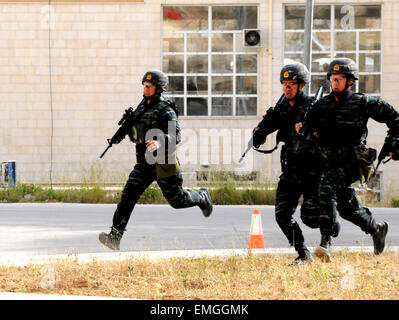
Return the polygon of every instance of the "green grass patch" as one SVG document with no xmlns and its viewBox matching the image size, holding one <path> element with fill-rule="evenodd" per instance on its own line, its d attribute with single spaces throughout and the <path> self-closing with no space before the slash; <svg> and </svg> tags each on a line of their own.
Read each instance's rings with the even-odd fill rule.
<svg viewBox="0 0 399 320">
<path fill-rule="evenodd" d="M 80 203 L 115 203 L 121 197 L 116 194 L 118 192 L 111 192 L 111 193 L 104 189 L 99 187 L 88 187 L 76 188 L 60 189 L 46 188 L 42 186 L 19 184 L 13 188 L 0 189 L 0 201 L 8 203 L 29 202 L 57 202 Z"/>
<path fill-rule="evenodd" d="M 394 208 L 399 208 L 399 199 L 392 199 L 391 202 L 391 206 Z"/>
<path fill-rule="evenodd" d="M 248 189 L 250 188 L 237 189 L 233 186 L 226 185 L 226 186 L 210 189 L 210 193 L 212 200 L 214 204 L 223 205 L 229 205 L 233 204 L 238 205 L 274 205 L 275 201 L 275 189 L 268 189 L 264 188 L 260 189 Z"/>
<path fill-rule="evenodd" d="M 112 189 L 99 185 L 94 184 L 92 185 L 88 184 L 80 187 L 51 188 L 40 185 L 28 184 L 18 184 L 13 188 L 6 188 L 0 189 L 0 202 L 7 203 L 30 202 L 53 202 L 76 203 L 100 203 L 109 204 L 118 203 L 121 197 L 122 187 Z M 212 200 L 215 205 L 275 205 L 276 186 L 270 184 L 266 185 L 256 184 L 239 185 L 232 181 L 228 183 L 207 184 L 200 187 L 207 187 L 210 193 Z M 154 184 L 145 190 L 138 202 L 140 204 L 168 204 L 159 187 Z M 391 197 L 382 203 L 378 203 L 367 199 L 363 199 L 362 203 L 367 206 L 381 206 L 399 208 L 399 199 Z M 196 190 L 200 189 L 197 186 Z"/>
<path fill-rule="evenodd" d="M 0 189 L 0 202 L 7 203 L 32 202 L 53 202 L 76 203 L 118 203 L 121 196 L 122 188 L 117 190 L 109 190 L 103 187 L 97 186 L 87 186 L 71 188 L 48 188 L 43 186 L 30 184 L 18 184 L 13 188 L 8 188 Z M 208 188 L 215 205 L 273 205 L 275 201 L 275 189 L 271 188 L 259 188 L 255 189 L 245 188 L 235 188 L 233 184 Z M 164 197 L 159 187 L 150 187 L 145 190 L 138 203 L 143 204 L 167 204 L 167 200 Z"/>
</svg>

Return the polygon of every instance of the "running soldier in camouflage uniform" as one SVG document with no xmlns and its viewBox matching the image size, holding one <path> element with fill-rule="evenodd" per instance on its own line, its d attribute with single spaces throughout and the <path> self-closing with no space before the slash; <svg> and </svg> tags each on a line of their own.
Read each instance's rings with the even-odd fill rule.
<svg viewBox="0 0 399 320">
<path fill-rule="evenodd" d="M 312 255 L 305 245 L 302 231 L 298 224 L 293 217 L 302 194 L 303 202 L 301 208 L 301 219 L 303 223 L 311 228 L 319 228 L 319 209 L 318 188 L 320 180 L 320 162 L 313 141 L 306 141 L 298 134 L 305 112 L 314 99 L 307 96 L 302 90 L 309 80 L 309 72 L 304 64 L 294 63 L 283 67 L 280 74 L 280 81 L 283 87 L 284 96 L 275 107 L 269 108 L 261 121 L 254 130 L 254 147 L 258 148 L 265 140 L 268 135 L 278 130 L 277 137 L 277 142 L 281 141 L 285 143 L 281 150 L 280 156 L 282 173 L 279 179 L 276 195 L 275 214 L 276 221 L 290 243 L 300 255 L 289 265 L 297 265 L 313 261 Z"/>
<path fill-rule="evenodd" d="M 361 205 L 351 184 L 357 181 L 367 181 L 373 169 L 373 162 L 376 157 L 376 150 L 366 147 L 367 127 L 367 120 L 371 118 L 381 123 L 385 123 L 390 129 L 390 133 L 396 143 L 391 146 L 390 155 L 393 159 L 399 159 L 399 113 L 390 105 L 381 99 L 358 93 L 353 93 L 350 89 L 357 79 L 357 66 L 353 60 L 346 58 L 339 58 L 332 61 L 329 66 L 327 77 L 331 84 L 332 92 L 318 101 L 309 115 L 311 127 L 316 135 L 324 165 L 323 176 L 320 187 L 320 203 L 321 213 L 320 220 L 321 242 L 319 247 L 315 251 L 315 255 L 326 261 L 331 261 L 330 248 L 334 217 L 337 209 L 341 217 L 357 225 L 367 234 L 372 235 L 375 255 L 383 252 L 385 245 L 385 240 L 388 230 L 388 222 L 377 223 L 369 209 Z"/>
<path fill-rule="evenodd" d="M 100 233 L 99 238 L 100 242 L 114 250 L 120 250 L 120 241 L 135 205 L 144 191 L 156 180 L 164 196 L 173 208 L 185 208 L 199 206 L 205 217 L 210 217 L 213 208 L 210 196 L 206 188 L 202 188 L 198 191 L 182 188 L 183 179 L 180 170 L 175 148 L 181 140 L 180 130 L 177 118 L 177 112 L 171 102 L 163 98 L 162 92 L 166 90 L 168 85 L 168 77 L 160 71 L 155 70 L 146 72 L 142 80 L 144 87 L 144 99 L 134 112 L 139 117 L 128 136 L 136 145 L 136 155 L 137 163 L 130 174 L 122 193 L 121 199 L 114 214 L 112 227 L 110 233 Z M 158 139 L 154 141 L 152 132 L 157 135 Z"/>
</svg>

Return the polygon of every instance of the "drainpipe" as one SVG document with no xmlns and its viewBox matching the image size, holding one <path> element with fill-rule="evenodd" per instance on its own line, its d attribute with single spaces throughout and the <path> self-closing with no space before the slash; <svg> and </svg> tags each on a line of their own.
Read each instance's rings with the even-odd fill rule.
<svg viewBox="0 0 399 320">
<path fill-rule="evenodd" d="M 314 1 L 312 0 L 306 0 L 305 24 L 304 37 L 304 62 L 310 73 L 311 71 L 311 62 L 312 42 L 312 35 L 313 13 L 313 7 Z M 304 90 L 307 95 L 310 95 L 310 86 L 308 83 L 304 89 Z"/>
<path fill-rule="evenodd" d="M 273 56 L 272 52 L 273 34 L 273 0 L 269 0 L 268 17 L 268 31 L 269 37 L 268 37 L 267 60 L 267 71 L 268 77 L 267 84 L 267 105 L 268 107 L 272 106 L 273 100 L 273 67 L 272 62 Z M 272 173 L 272 155 L 266 157 L 267 161 L 267 178 L 271 181 Z M 267 148 L 270 149 L 272 148 L 272 139 L 268 138 L 267 141 Z"/>
</svg>

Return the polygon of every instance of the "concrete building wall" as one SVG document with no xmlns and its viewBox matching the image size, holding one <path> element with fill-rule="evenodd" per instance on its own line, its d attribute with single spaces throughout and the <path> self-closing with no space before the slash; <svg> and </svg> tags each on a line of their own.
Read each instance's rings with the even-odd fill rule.
<svg viewBox="0 0 399 320">
<path fill-rule="evenodd" d="M 119 177 L 132 167 L 134 152 L 132 145 L 125 142 L 108 153 L 106 159 L 100 163 L 97 159 L 106 146 L 106 138 L 111 137 L 125 108 L 136 105 L 141 99 L 141 77 L 147 69 L 155 66 L 159 67 L 160 55 L 160 3 L 54 3 L 49 10 L 47 5 L 42 3 L 1 3 L 1 74 L 2 78 L 1 99 L 2 116 L 1 135 L 2 139 L 1 158 L 6 160 L 11 158 L 17 160 L 18 180 L 22 182 L 49 182 L 52 161 L 52 178 L 54 182 L 80 182 L 93 176 L 93 170 L 98 172 L 98 178 L 113 181 L 115 176 Z M 102 167 L 107 173 L 103 178 Z M 49 16 L 51 29 L 49 34 Z"/>
<path fill-rule="evenodd" d="M 142 94 L 141 77 L 148 69 L 161 68 L 162 56 L 162 5 L 194 5 L 192 1 L 183 0 L 169 1 L 150 0 L 142 2 L 53 2 L 50 8 L 44 2 L 0 2 L 0 109 L 0 161 L 17 160 L 18 182 L 50 183 L 50 177 L 53 183 L 78 183 L 89 180 L 116 183 L 124 182 L 135 161 L 134 147 L 127 139 L 120 144 L 111 148 L 102 160 L 97 159 L 107 145 L 106 138 L 110 138 L 117 128 L 117 123 L 125 108 L 138 105 Z M 185 139 L 179 150 L 184 169 L 190 171 L 201 169 L 201 163 L 216 159 L 220 163 L 212 165 L 215 169 L 245 171 L 262 171 L 262 176 L 275 180 L 280 169 L 278 151 L 267 157 L 250 151 L 243 165 L 237 164 L 252 129 L 260 120 L 265 111 L 278 100 L 281 94 L 279 75 L 283 62 L 283 4 L 305 4 L 300 0 L 214 1 L 198 1 L 194 4 L 210 5 L 215 4 L 250 4 L 259 6 L 258 27 L 268 32 L 267 47 L 258 50 L 259 116 L 245 117 L 209 117 L 199 118 L 181 117 L 180 122 Z M 399 2 L 394 0 L 376 2 L 382 4 L 383 42 L 382 56 L 383 60 L 382 97 L 394 106 L 399 99 L 397 85 L 399 78 L 399 23 L 395 17 L 399 14 Z M 370 120 L 369 144 L 380 149 L 387 128 Z M 386 184 L 391 184 L 399 179 L 398 164 L 391 162 L 383 167 Z M 217 143 L 206 139 L 207 134 L 226 136 Z M 317 4 L 344 4 L 350 2 L 343 0 L 328 1 L 319 0 Z M 268 138 L 266 147 L 273 147 L 274 135 Z M 370 4 L 370 2 L 351 0 L 350 4 Z"/>
</svg>

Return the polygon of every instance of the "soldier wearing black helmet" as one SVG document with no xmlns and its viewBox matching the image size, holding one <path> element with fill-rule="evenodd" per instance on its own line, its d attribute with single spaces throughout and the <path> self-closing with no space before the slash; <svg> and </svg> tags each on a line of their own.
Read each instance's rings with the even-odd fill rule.
<svg viewBox="0 0 399 320">
<path fill-rule="evenodd" d="M 320 180 L 320 162 L 313 141 L 306 141 L 298 134 L 305 112 L 313 100 L 304 93 L 303 89 L 309 80 L 309 73 L 306 67 L 300 63 L 293 63 L 284 66 L 281 71 L 280 80 L 284 94 L 275 107 L 269 108 L 261 121 L 254 130 L 254 141 L 258 141 L 254 147 L 259 148 L 260 144 L 265 141 L 267 135 L 277 131 L 277 141 L 285 142 L 280 155 L 282 173 L 279 179 L 276 195 L 275 214 L 276 221 L 290 243 L 298 253 L 298 257 L 290 264 L 294 266 L 314 261 L 312 255 L 306 246 L 302 231 L 298 224 L 293 217 L 299 202 L 300 197 L 303 196 L 303 202 L 301 208 L 301 219 L 303 223 L 311 228 L 319 228 L 319 213 L 318 188 Z"/>
<path fill-rule="evenodd" d="M 177 144 L 181 141 L 180 130 L 177 117 L 177 110 L 172 102 L 164 99 L 162 93 L 168 88 L 168 78 L 162 71 L 152 70 L 145 73 L 142 80 L 143 87 L 143 99 L 134 112 L 138 119 L 128 134 L 130 138 L 136 145 L 136 156 L 137 162 L 127 181 L 122 193 L 121 199 L 114 214 L 110 233 L 100 233 L 99 240 L 106 246 L 114 250 L 119 250 L 120 242 L 134 207 L 142 194 L 155 180 L 171 206 L 175 208 L 185 208 L 195 206 L 199 206 L 205 217 L 210 217 L 213 208 L 211 199 L 207 189 L 203 188 L 198 191 L 182 188 L 183 179 L 180 170 L 175 148 Z M 158 139 L 153 139 L 155 134 Z"/>
<path fill-rule="evenodd" d="M 331 61 L 327 74 L 332 90 L 330 94 L 324 97 L 316 103 L 309 116 L 323 160 L 323 176 L 320 187 L 320 201 L 321 213 L 320 220 L 321 242 L 319 247 L 315 251 L 315 255 L 320 257 L 326 261 L 331 261 L 330 247 L 333 224 L 337 210 L 342 218 L 350 221 L 372 236 L 375 254 L 383 253 L 388 227 L 388 222 L 377 222 L 369 209 L 361 205 L 351 184 L 359 180 L 363 182 L 367 181 L 373 169 L 373 162 L 376 156 L 376 150 L 366 147 L 367 131 L 367 122 L 370 117 L 378 122 L 387 124 L 394 140 L 399 141 L 399 113 L 390 105 L 381 99 L 368 96 L 364 94 L 351 92 L 351 88 L 358 79 L 358 71 L 356 63 L 348 58 L 338 58 Z M 391 155 L 398 160 L 399 146 L 392 146 Z"/>
</svg>

